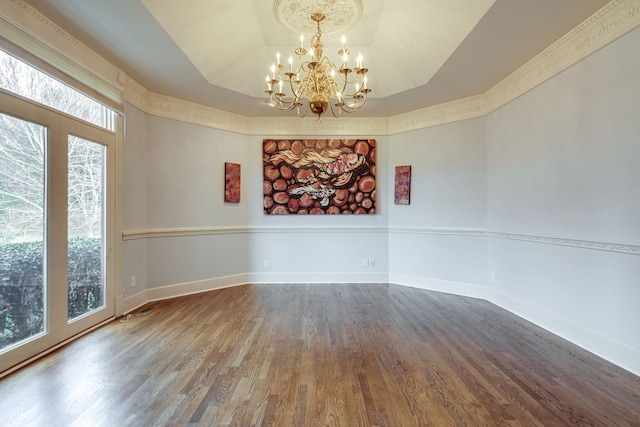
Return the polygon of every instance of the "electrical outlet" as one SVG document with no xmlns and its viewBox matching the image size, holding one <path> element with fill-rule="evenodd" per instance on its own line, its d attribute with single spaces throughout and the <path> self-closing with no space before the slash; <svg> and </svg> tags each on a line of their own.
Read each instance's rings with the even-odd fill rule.
<svg viewBox="0 0 640 427">
<path fill-rule="evenodd" d="M 134 275 L 132 275 L 130 279 L 130 285 L 131 287 L 135 287 L 136 285 L 136 276 Z"/>
<path fill-rule="evenodd" d="M 269 268 L 270 266 L 270 260 L 268 259 L 264 259 L 263 263 L 263 267 L 265 268 Z"/>
<path fill-rule="evenodd" d="M 496 272 L 492 271 L 490 273 L 490 280 L 491 282 L 495 282 L 495 273 Z"/>
<path fill-rule="evenodd" d="M 375 267 L 376 261 L 375 259 L 369 259 L 369 267 Z"/>
<path fill-rule="evenodd" d="M 369 265 L 369 260 L 367 258 L 363 258 L 362 261 L 362 267 L 368 267 Z"/>
</svg>

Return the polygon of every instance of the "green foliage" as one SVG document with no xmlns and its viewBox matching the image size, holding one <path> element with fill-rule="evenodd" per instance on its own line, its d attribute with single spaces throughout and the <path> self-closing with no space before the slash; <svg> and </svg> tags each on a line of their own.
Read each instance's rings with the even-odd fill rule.
<svg viewBox="0 0 640 427">
<path fill-rule="evenodd" d="M 44 285 L 43 276 L 44 244 L 40 241 L 0 245 L 0 349 L 42 332 L 44 328 L 44 312 L 43 299 Z M 68 316 L 71 319 L 103 305 L 101 256 L 101 240 L 96 238 L 74 238 L 68 242 L 68 295 L 69 299 Z"/>
<path fill-rule="evenodd" d="M 71 319 L 90 311 L 103 305 L 102 279 L 102 251 L 101 240 L 96 238 L 74 238 L 69 240 L 68 257 L 68 281 L 69 285 L 68 294 L 69 303 L 68 312 L 68 318 Z"/>
</svg>

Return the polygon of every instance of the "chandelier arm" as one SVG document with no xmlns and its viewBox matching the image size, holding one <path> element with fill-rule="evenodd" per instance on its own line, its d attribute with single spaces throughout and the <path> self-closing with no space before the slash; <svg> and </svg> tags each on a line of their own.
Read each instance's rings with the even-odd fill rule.
<svg viewBox="0 0 640 427">
<path fill-rule="evenodd" d="M 308 111 L 308 103 L 297 103 L 296 106 L 296 110 L 298 117 L 302 118 L 306 116 Z M 304 105 L 304 110 L 301 114 L 300 106 L 301 106 Z"/>
<path fill-rule="evenodd" d="M 275 108 L 282 111 L 289 111 L 296 107 L 294 103 L 285 103 L 278 99 L 278 103 L 271 103 L 270 105 Z"/>
<path fill-rule="evenodd" d="M 367 95 L 365 92 L 365 95 L 361 95 L 360 94 L 358 98 L 355 98 L 355 102 L 356 104 L 355 106 L 351 106 L 345 102 L 343 106 L 341 107 L 344 111 L 348 113 L 352 113 L 364 106 L 367 100 Z"/>
<path fill-rule="evenodd" d="M 336 103 L 334 109 L 334 104 L 330 102 L 329 105 L 330 105 L 330 109 L 332 114 L 335 118 L 339 118 L 341 115 L 342 109 L 340 105 Z M 337 110 L 337 114 L 336 112 Z"/>
<path fill-rule="evenodd" d="M 299 97 L 294 86 L 293 76 L 290 76 L 288 81 L 292 94 L 294 102 L 295 101 L 299 100 Z"/>
<path fill-rule="evenodd" d="M 295 108 L 295 104 L 284 106 L 280 103 L 280 105 L 279 105 L 276 103 L 270 103 L 269 105 L 279 110 L 284 111 L 289 111 Z"/>
</svg>

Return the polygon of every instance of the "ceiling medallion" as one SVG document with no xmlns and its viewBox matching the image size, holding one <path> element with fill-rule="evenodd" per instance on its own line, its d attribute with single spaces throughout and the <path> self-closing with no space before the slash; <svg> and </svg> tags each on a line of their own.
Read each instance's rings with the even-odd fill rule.
<svg viewBox="0 0 640 427">
<path fill-rule="evenodd" d="M 323 35 L 330 35 L 345 32 L 356 24 L 362 16 L 363 6 L 361 0 L 274 0 L 273 11 L 275 17 L 281 25 L 297 34 L 301 33 L 308 34 L 312 34 L 316 32 L 317 28 L 315 22 L 309 19 L 312 14 L 320 12 L 324 14 L 325 18 L 322 23 L 322 31 Z"/>
</svg>

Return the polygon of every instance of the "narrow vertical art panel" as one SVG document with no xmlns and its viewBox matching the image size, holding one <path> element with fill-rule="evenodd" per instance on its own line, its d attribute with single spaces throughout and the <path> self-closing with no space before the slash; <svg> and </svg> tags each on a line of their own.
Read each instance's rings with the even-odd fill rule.
<svg viewBox="0 0 640 427">
<path fill-rule="evenodd" d="M 239 164 L 225 162 L 225 190 L 224 201 L 231 203 L 240 203 L 241 185 L 241 165 Z"/>
<path fill-rule="evenodd" d="M 375 139 L 290 139 L 283 140 L 263 139 L 263 163 L 264 169 L 263 192 L 263 208 L 265 214 L 376 214 L 376 143 Z"/>
<path fill-rule="evenodd" d="M 394 203 L 400 205 L 409 205 L 410 203 L 411 170 L 411 166 L 395 166 L 395 182 Z"/>
</svg>

